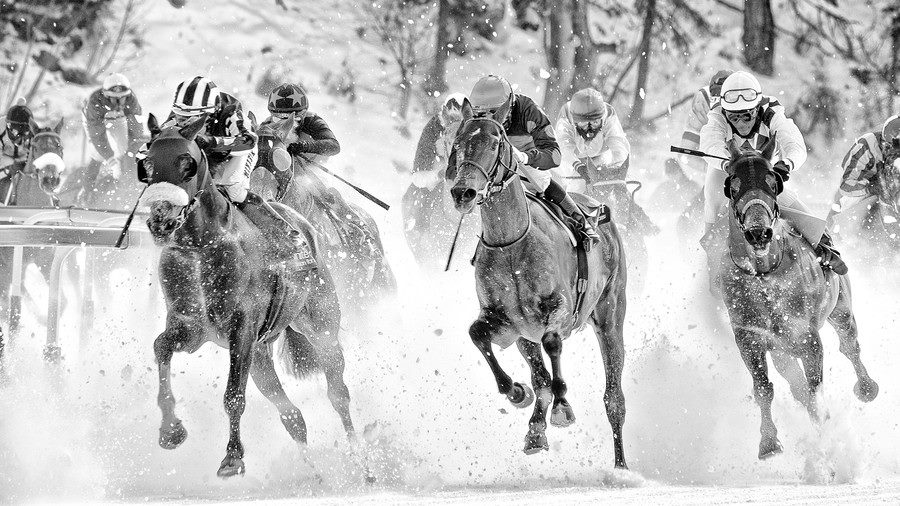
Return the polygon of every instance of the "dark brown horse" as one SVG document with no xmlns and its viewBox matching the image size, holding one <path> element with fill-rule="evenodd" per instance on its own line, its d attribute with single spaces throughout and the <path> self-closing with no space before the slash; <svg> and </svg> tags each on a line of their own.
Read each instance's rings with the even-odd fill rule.
<svg viewBox="0 0 900 506">
<path fill-rule="evenodd" d="M 823 352 L 819 332 L 827 320 L 839 335 L 841 352 L 850 359 L 858 379 L 854 391 L 860 400 L 870 403 L 878 394 L 878 385 L 869 376 L 861 361 L 857 327 L 852 309 L 849 277 L 822 268 L 809 244 L 780 218 L 777 202 L 778 183 L 769 161 L 775 146 L 774 138 L 759 152 L 742 153 L 734 144 L 729 145 L 731 156 L 725 190 L 730 200 L 730 212 L 727 221 L 727 245 L 723 242 L 710 252 L 711 261 L 719 262 L 723 293 L 738 348 L 753 380 L 753 391 L 762 415 L 759 459 L 765 459 L 783 451 L 771 413 L 774 390 L 768 376 L 766 354 L 770 351 L 777 369 L 790 381 L 798 376 L 806 381 L 800 385 L 792 384 L 792 394 L 807 408 L 814 421 L 818 418 L 816 394 L 823 379 Z M 713 231 L 722 236 L 726 231 L 720 228 Z"/>
<path fill-rule="evenodd" d="M 350 395 L 343 379 L 344 359 L 338 338 L 340 311 L 335 289 L 327 269 L 318 257 L 310 224 L 292 210 L 275 202 L 272 206 L 304 234 L 313 251 L 315 263 L 310 267 L 310 258 L 297 251 L 281 221 L 252 222 L 215 187 L 205 157 L 193 140 L 205 117 L 179 130 L 174 126 L 161 131 L 152 115 L 148 123 L 154 139 L 143 166 L 148 187 L 143 200 L 152 207 L 148 225 L 155 240 L 163 246 L 158 271 L 168 310 L 166 328 L 154 342 L 160 382 L 158 402 L 162 412 L 159 445 L 170 450 L 183 443 L 187 433 L 175 413 L 175 402 L 170 380 L 170 360 L 175 351 L 195 352 L 205 341 L 213 341 L 228 349 L 231 357 L 224 405 L 230 421 L 230 439 L 217 475 L 224 477 L 244 473 L 243 448 L 240 438 L 240 418 L 244 410 L 248 373 L 262 393 L 278 408 L 284 426 L 295 441 L 306 443 L 307 431 L 301 412 L 289 401 L 275 372 L 271 345 L 283 333 L 283 358 L 288 369 L 299 375 L 319 365 L 325 371 L 329 397 L 350 437 L 354 431 L 349 409 Z"/>
<path fill-rule="evenodd" d="M 550 448 L 545 432 L 547 408 L 552 401 L 551 425 L 566 426 L 574 423 L 574 412 L 565 397 L 567 388 L 561 372 L 562 342 L 589 319 L 597 335 L 606 369 L 606 388 L 604 400 L 613 435 L 615 467 L 626 468 L 622 436 L 625 413 L 625 402 L 621 382 L 624 359 L 623 325 L 626 306 L 626 266 L 623 245 L 613 222 L 598 227 L 602 240 L 586 254 L 591 273 L 585 284 L 583 312 L 577 306 L 577 253 L 565 229 L 540 205 L 527 197 L 517 172 L 510 141 L 494 117 L 475 117 L 467 100 L 463 106 L 463 123 L 457 135 L 458 173 L 451 191 L 458 212 L 469 213 L 479 206 L 483 233 L 475 260 L 476 289 L 481 309 L 480 315 L 468 330 L 472 341 L 482 353 L 493 373 L 499 390 L 516 407 L 524 408 L 537 398 L 523 449 L 529 454 Z M 504 348 L 515 342 L 531 368 L 533 389 L 514 381 L 500 366 L 492 349 L 492 343 Z M 542 347 L 551 360 L 552 378 L 544 366 Z"/>
<path fill-rule="evenodd" d="M 386 258 L 377 225 L 370 215 L 358 206 L 348 204 L 363 222 L 359 223 L 351 222 L 346 216 L 339 216 L 324 199 L 332 198 L 333 189 L 328 188 L 307 168 L 302 168 L 302 162 L 295 160 L 286 152 L 284 141 L 294 123 L 293 116 L 282 120 L 264 122 L 257 128 L 259 152 L 257 167 L 251 177 L 251 190 L 267 199 L 273 199 L 292 208 L 306 218 L 320 234 L 323 257 L 330 270 L 341 274 L 336 279 L 342 300 L 347 307 L 365 307 L 396 291 L 396 281 Z"/>
<path fill-rule="evenodd" d="M 29 152 L 24 166 L 13 168 L 8 177 L 0 179 L 0 205 L 39 207 L 54 207 L 58 201 L 56 193 L 59 188 L 65 166 L 60 135 L 64 121 L 60 120 L 54 128 L 36 127 L 36 132 L 31 140 Z M 13 247 L 2 247 L 0 251 L 0 302 L 4 310 L 0 312 L 15 334 L 21 313 L 21 295 L 16 288 L 15 293 L 10 293 L 14 252 Z M 23 268 L 29 264 L 35 264 L 48 280 L 55 248 L 23 248 Z M 2 359 L 4 346 L 2 326 L 4 322 L 0 322 L 0 359 Z M 7 318 L 6 307 L 9 311 Z"/>
</svg>

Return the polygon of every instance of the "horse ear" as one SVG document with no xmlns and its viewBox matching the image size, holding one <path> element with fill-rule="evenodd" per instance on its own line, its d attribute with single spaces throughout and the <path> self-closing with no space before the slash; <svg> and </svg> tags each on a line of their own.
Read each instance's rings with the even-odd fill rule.
<svg viewBox="0 0 900 506">
<path fill-rule="evenodd" d="M 771 160 L 776 147 L 776 134 L 771 137 L 763 146 L 761 149 L 761 156 L 767 160 Z"/>
<path fill-rule="evenodd" d="M 285 140 L 290 134 L 294 127 L 295 122 L 296 114 L 292 112 L 290 116 L 282 122 L 279 126 L 280 139 Z"/>
<path fill-rule="evenodd" d="M 259 124 L 255 115 L 252 111 L 248 111 L 248 118 L 250 122 L 252 131 L 256 132 L 258 129 Z"/>
<path fill-rule="evenodd" d="M 161 130 L 160 129 L 159 124 L 157 119 L 153 113 L 149 113 L 148 116 L 147 123 L 148 129 L 151 135 L 151 140 L 158 136 Z"/>
<path fill-rule="evenodd" d="M 510 113 L 511 109 L 511 104 L 508 102 L 495 111 L 492 116 L 494 120 L 502 125 Z"/>
<path fill-rule="evenodd" d="M 205 114 L 195 118 L 183 127 L 179 129 L 179 133 L 187 140 L 193 140 L 196 136 L 204 127 L 207 116 Z"/>
<path fill-rule="evenodd" d="M 461 110 L 463 121 L 466 121 L 474 117 L 474 110 L 468 98 L 464 98 Z"/>
</svg>

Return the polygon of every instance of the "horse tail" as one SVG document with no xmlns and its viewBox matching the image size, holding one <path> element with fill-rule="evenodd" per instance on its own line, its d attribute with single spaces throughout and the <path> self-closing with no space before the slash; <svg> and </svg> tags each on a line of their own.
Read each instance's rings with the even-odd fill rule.
<svg viewBox="0 0 900 506">
<path fill-rule="evenodd" d="M 283 366 L 288 373 L 299 379 L 302 379 L 322 371 L 323 368 L 316 351 L 306 336 L 288 327 L 285 331 L 285 335 L 281 351 L 281 358 Z"/>
</svg>

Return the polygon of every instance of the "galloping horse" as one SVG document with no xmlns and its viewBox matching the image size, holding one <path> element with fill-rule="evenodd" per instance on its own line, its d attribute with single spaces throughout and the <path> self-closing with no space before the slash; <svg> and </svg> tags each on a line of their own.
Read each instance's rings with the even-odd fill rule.
<svg viewBox="0 0 900 506">
<path fill-rule="evenodd" d="M 524 452 L 530 454 L 549 449 L 546 431 L 546 410 L 552 399 L 551 425 L 568 426 L 574 422 L 574 412 L 565 398 L 567 389 L 560 367 L 563 341 L 589 318 L 598 338 L 606 369 L 605 406 L 612 429 L 616 468 L 626 468 L 622 437 L 625 409 L 621 380 L 624 358 L 623 325 L 626 306 L 626 266 L 623 245 L 616 227 L 612 222 L 597 227 L 603 240 L 585 253 L 589 274 L 584 282 L 579 282 L 578 254 L 566 230 L 545 208 L 528 197 L 517 174 L 510 141 L 495 117 L 474 117 L 471 105 L 466 101 L 463 106 L 463 123 L 457 134 L 458 174 L 451 190 L 458 212 L 468 213 L 480 205 L 482 234 L 475 260 L 476 289 L 481 309 L 479 317 L 469 328 L 470 336 L 493 372 L 499 390 L 515 407 L 524 408 L 537 398 L 525 442 Z M 492 349 L 492 344 L 506 347 L 515 342 L 531 368 L 533 389 L 514 381 L 500 366 Z M 550 358 L 552 377 L 544 367 L 541 346 Z"/>
<path fill-rule="evenodd" d="M 53 207 L 58 201 L 56 195 L 65 166 L 60 135 L 64 122 L 60 120 L 54 128 L 37 128 L 30 145 L 30 149 L 24 166 L 18 169 L 13 169 L 8 176 L 0 180 L 0 204 L 12 206 Z M 14 247 L 0 248 L 0 303 L 5 304 L 9 302 L 9 321 L 12 327 L 17 327 L 21 311 L 21 295 L 17 293 L 10 294 Z M 54 254 L 53 247 L 45 248 L 23 248 L 23 266 L 32 263 L 38 267 L 47 279 Z M 0 328 L 0 359 L 3 353 L 2 328 Z"/>
<path fill-rule="evenodd" d="M 287 368 L 297 376 L 316 368 L 323 367 L 328 385 L 328 395 L 350 437 L 355 433 L 349 411 L 350 395 L 343 379 L 344 360 L 339 340 L 340 309 L 331 275 L 319 258 L 311 225 L 287 206 L 275 203 L 271 206 L 304 233 L 314 258 L 298 253 L 280 220 L 255 225 L 214 186 L 205 157 L 193 140 L 205 120 L 204 115 L 180 130 L 172 125 L 161 132 L 154 116 L 147 121 L 154 139 L 144 163 L 144 179 L 150 184 L 142 200 L 152 208 L 148 224 L 155 241 L 163 246 L 158 271 L 168 310 L 166 328 L 155 341 L 154 348 L 159 368 L 159 405 L 162 412 L 159 445 L 173 450 L 185 440 L 187 432 L 175 414 L 170 375 L 173 351 L 195 351 L 207 340 L 228 348 L 231 358 L 224 405 L 230 421 L 230 439 L 217 475 L 225 477 L 244 473 L 243 448 L 239 433 L 241 416 L 244 410 L 248 372 L 262 393 L 279 409 L 282 423 L 295 441 L 306 444 L 307 432 L 301 412 L 288 399 L 277 376 L 272 357 L 272 343 L 284 332 L 282 356 Z"/>
<path fill-rule="evenodd" d="M 362 243 L 347 232 L 348 227 L 357 227 L 344 217 L 336 215 L 327 204 L 319 201 L 328 191 L 314 176 L 303 171 L 297 175 L 295 168 L 297 163 L 286 151 L 284 143 L 295 121 L 292 116 L 279 121 L 265 122 L 257 128 L 259 152 L 257 167 L 265 170 L 255 170 L 251 178 L 251 190 L 266 198 L 273 199 L 292 208 L 308 219 L 324 240 L 322 242 L 323 256 L 330 270 L 342 273 L 336 280 L 345 303 L 348 307 L 358 307 L 379 300 L 383 295 L 396 292 L 396 281 L 385 256 L 377 225 L 369 214 L 357 206 L 349 204 L 364 222 L 358 235 L 363 238 Z"/>
<path fill-rule="evenodd" d="M 806 408 L 814 421 L 818 416 L 816 394 L 823 378 L 823 353 L 819 332 L 827 319 L 840 338 L 840 351 L 850 359 L 858 379 L 853 391 L 861 401 L 870 403 L 878 394 L 878 386 L 869 376 L 860 359 L 857 326 L 852 309 L 849 278 L 821 268 L 809 244 L 780 218 L 776 197 L 778 184 L 770 162 L 775 145 L 774 137 L 762 149 L 761 153 L 751 152 L 743 153 L 733 144 L 729 145 L 731 156 L 725 190 L 730 202 L 730 212 L 727 220 L 727 244 L 710 252 L 711 260 L 720 262 L 723 293 L 738 348 L 753 379 L 754 396 L 761 409 L 761 441 L 759 447 L 759 458 L 764 459 L 782 452 L 782 447 L 770 412 L 774 389 L 768 377 L 766 353 L 771 351 L 777 370 L 789 380 L 800 377 L 800 385 L 792 384 L 792 393 Z M 714 230 L 725 236 L 724 226 Z"/>
</svg>

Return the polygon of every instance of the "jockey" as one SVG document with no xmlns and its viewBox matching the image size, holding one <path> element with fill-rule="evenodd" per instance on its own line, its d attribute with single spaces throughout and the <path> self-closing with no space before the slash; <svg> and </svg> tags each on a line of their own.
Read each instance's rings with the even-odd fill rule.
<svg viewBox="0 0 900 506">
<path fill-rule="evenodd" d="M 728 141 L 735 140 L 740 148 L 760 149 L 772 136 L 776 141 L 775 160 L 773 169 L 782 190 L 777 197 L 779 207 L 786 212 L 784 216 L 813 246 L 821 264 L 826 268 L 831 268 L 838 274 L 845 274 L 848 268 L 834 248 L 828 232 L 820 233 L 821 228 L 811 222 L 822 222 L 813 216 L 794 191 L 784 188 L 783 184 L 788 180 L 792 171 L 799 168 L 806 161 L 807 153 L 803 136 L 792 120 L 785 116 L 784 109 L 774 97 L 763 95 L 760 83 L 754 76 L 746 72 L 739 71 L 730 75 L 724 82 L 721 89 L 721 101 L 709 111 L 707 123 L 701 129 L 700 151 L 729 159 Z M 726 178 L 725 161 L 710 159 L 707 166 L 705 186 L 705 204 L 704 215 L 707 233 L 711 230 L 727 200 L 723 192 L 723 186 Z"/>
<path fill-rule="evenodd" d="M 720 102 L 720 94 L 722 85 L 727 77 L 733 74 L 732 70 L 718 70 L 711 78 L 709 84 L 698 90 L 693 96 L 686 126 L 682 135 L 681 146 L 689 149 L 698 150 L 700 143 L 700 131 L 707 121 L 709 111 Z M 705 173 L 706 164 L 702 158 L 686 155 L 681 155 L 679 162 L 699 173 Z"/>
<path fill-rule="evenodd" d="M 625 135 L 616 112 L 612 106 L 604 101 L 599 91 L 592 88 L 585 88 L 575 93 L 570 101 L 561 107 L 556 125 L 563 163 L 561 167 L 568 168 L 570 165 L 586 184 L 610 184 L 618 202 L 622 204 L 629 202 L 636 225 L 647 233 L 657 233 L 658 229 L 640 206 L 636 204 L 628 193 L 625 183 L 630 155 L 630 145 Z"/>
<path fill-rule="evenodd" d="M 93 92 L 88 98 L 82 111 L 84 129 L 91 143 L 90 154 L 90 161 L 86 170 L 85 181 L 87 186 L 94 185 L 102 168 L 117 155 L 113 145 L 114 143 L 120 154 L 135 153 L 144 140 L 143 128 L 135 116 L 141 114 L 141 108 L 127 78 L 121 74 L 114 73 L 105 78 L 101 88 Z"/>
<path fill-rule="evenodd" d="M 833 222 L 835 216 L 843 210 L 854 206 L 873 198 L 878 198 L 877 177 L 886 164 L 896 164 L 900 157 L 900 115 L 894 115 L 885 122 L 881 131 L 872 132 L 859 137 L 843 159 L 842 166 L 844 170 L 840 187 L 828 216 L 829 224 Z"/>
<path fill-rule="evenodd" d="M 323 118 L 308 110 L 308 96 L 301 86 L 293 84 L 281 84 L 269 94 L 268 109 L 272 116 L 268 121 L 294 116 L 294 127 L 284 141 L 288 152 L 300 166 L 305 168 L 312 165 L 310 161 L 320 163 L 327 157 L 339 154 L 341 149 L 336 137 Z M 366 239 L 366 226 L 361 218 L 336 189 L 329 187 L 310 171 L 306 170 L 303 175 L 308 176 L 304 181 L 311 185 L 316 200 L 329 208 L 342 221 L 347 220 L 362 234 L 357 238 L 362 244 Z"/>
<path fill-rule="evenodd" d="M 16 171 L 24 169 L 29 153 L 31 140 L 35 132 L 36 127 L 32 112 L 25 104 L 25 100 L 20 98 L 7 112 L 5 119 L 5 128 L 0 134 L 0 179 L 11 177 Z"/>
<path fill-rule="evenodd" d="M 442 104 L 440 111 L 433 116 L 425 126 L 418 142 L 412 169 L 412 182 L 415 187 L 431 190 L 436 187 L 443 178 L 443 173 L 446 169 L 446 161 L 449 157 L 455 137 L 456 132 L 462 121 L 461 107 L 466 97 L 460 93 L 452 93 L 447 96 Z"/>
<path fill-rule="evenodd" d="M 162 127 L 187 125 L 198 117 L 204 117 L 204 127 L 194 139 L 206 156 L 214 182 L 241 211 L 255 223 L 258 219 L 281 221 L 287 225 L 293 241 L 298 248 L 304 248 L 305 243 L 300 232 L 259 196 L 249 191 L 251 173 L 255 165 L 257 153 L 256 136 L 245 126 L 241 103 L 233 96 L 218 89 L 214 82 L 204 77 L 198 76 L 182 82 L 177 87 L 171 113 Z M 143 156 L 138 156 L 138 174 L 143 174 L 142 162 Z"/>
<path fill-rule="evenodd" d="M 599 240 L 599 236 L 582 211 L 560 183 L 553 179 L 552 169 L 560 165 L 561 154 L 552 125 L 546 115 L 534 101 L 525 95 L 514 93 L 508 81 L 501 77 L 490 75 L 480 79 L 474 86 L 469 99 L 476 115 L 501 113 L 498 120 L 503 126 L 513 146 L 513 153 L 518 163 L 518 172 L 529 189 L 558 205 L 576 224 L 589 243 Z M 447 173 L 448 180 L 456 177 L 456 157 L 454 149 L 451 153 Z"/>
</svg>

